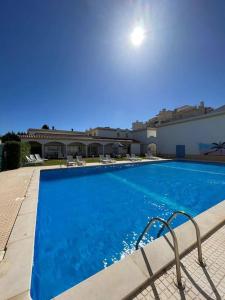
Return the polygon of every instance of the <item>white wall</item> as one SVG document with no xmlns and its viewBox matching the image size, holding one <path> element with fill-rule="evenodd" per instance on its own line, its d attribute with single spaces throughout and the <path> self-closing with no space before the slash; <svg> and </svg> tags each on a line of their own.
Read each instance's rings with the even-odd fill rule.
<svg viewBox="0 0 225 300">
<path fill-rule="evenodd" d="M 157 130 L 157 143 L 158 153 L 163 154 L 176 154 L 176 145 L 185 145 L 186 155 L 192 155 L 190 154 L 196 155 L 200 154 L 199 149 L 199 143 L 203 143 L 210 144 L 214 142 L 218 143 L 220 141 L 225 142 L 225 112 L 221 114 L 214 114 L 210 117 L 208 117 L 190 120 L 186 122 L 178 123 L 160 127 Z"/>
<path fill-rule="evenodd" d="M 156 129 L 152 129 L 148 128 L 146 129 L 133 131 L 132 134 L 132 138 L 135 140 L 139 141 L 141 144 L 140 150 L 141 154 L 147 153 L 148 149 L 148 145 L 152 143 L 156 143 L 157 145 L 156 133 Z"/>
<path fill-rule="evenodd" d="M 148 128 L 150 129 L 137 130 L 132 132 L 132 138 L 136 140 L 142 142 L 140 143 L 148 144 L 154 142 L 155 142 L 156 133 L 156 129 L 152 129 Z"/>
</svg>

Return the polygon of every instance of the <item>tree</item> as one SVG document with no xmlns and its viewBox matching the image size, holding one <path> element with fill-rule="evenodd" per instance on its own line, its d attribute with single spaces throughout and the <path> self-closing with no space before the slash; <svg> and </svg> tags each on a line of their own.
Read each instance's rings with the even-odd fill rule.
<svg viewBox="0 0 225 300">
<path fill-rule="evenodd" d="M 42 127 L 42 129 L 46 129 L 49 130 L 49 126 L 46 124 L 45 123 Z"/>
<path fill-rule="evenodd" d="M 206 155 L 208 155 L 210 153 L 216 152 L 220 152 L 222 155 L 223 151 L 224 149 L 225 151 L 225 142 L 220 142 L 216 143 L 212 143 L 213 146 L 209 149 L 212 149 L 212 151 L 207 152 Z"/>
<path fill-rule="evenodd" d="M 213 151 L 217 152 L 218 150 L 221 154 L 224 148 L 225 151 L 225 142 L 220 142 L 216 143 L 213 143 L 211 144 L 215 146 L 211 147 L 211 149 L 216 149 Z"/>
<path fill-rule="evenodd" d="M 4 135 L 1 137 L 2 143 L 4 143 L 8 141 L 15 141 L 20 142 L 21 140 L 19 136 L 14 132 L 12 131 L 13 132 L 9 132 Z"/>
</svg>

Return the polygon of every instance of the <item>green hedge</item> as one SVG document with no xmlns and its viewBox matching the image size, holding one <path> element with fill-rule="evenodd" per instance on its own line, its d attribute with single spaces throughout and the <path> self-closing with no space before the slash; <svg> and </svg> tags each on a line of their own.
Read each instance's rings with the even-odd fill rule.
<svg viewBox="0 0 225 300">
<path fill-rule="evenodd" d="M 8 142 L 7 141 L 4 145 L 3 152 L 3 162 L 4 170 L 8 170 L 15 169 L 20 167 L 20 156 L 21 146 L 20 142 L 12 141 Z"/>
<path fill-rule="evenodd" d="M 0 144 L 0 171 L 3 170 L 3 144 Z"/>
<path fill-rule="evenodd" d="M 30 144 L 26 142 L 21 142 L 20 145 L 21 143 L 20 158 L 20 165 L 23 166 L 27 163 L 26 155 L 27 156 L 29 156 L 31 148 Z"/>
<path fill-rule="evenodd" d="M 25 165 L 26 159 L 25 155 L 29 155 L 30 151 L 30 147 L 29 143 L 13 141 L 9 141 L 4 144 L 3 153 L 3 169 L 6 170 L 16 169 L 20 167 Z"/>
</svg>

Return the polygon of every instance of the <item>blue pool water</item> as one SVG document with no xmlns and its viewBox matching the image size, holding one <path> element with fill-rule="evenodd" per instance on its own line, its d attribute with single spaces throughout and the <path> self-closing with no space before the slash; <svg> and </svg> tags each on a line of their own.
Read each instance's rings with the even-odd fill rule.
<svg viewBox="0 0 225 300">
<path fill-rule="evenodd" d="M 124 165 L 50 170 L 41 172 L 35 243 L 35 250 L 31 293 L 33 299 L 49 299 L 55 296 L 122 258 L 133 251 L 136 240 L 150 217 L 155 216 L 166 218 L 175 210 L 184 210 L 194 216 L 225 199 L 225 166 L 217 164 L 172 161 L 170 162 L 150 163 L 135 165 Z M 147 242 L 155 236 L 159 227 L 158 223 L 146 240 Z M 178 218 L 174 226 L 181 224 L 186 219 Z"/>
</svg>

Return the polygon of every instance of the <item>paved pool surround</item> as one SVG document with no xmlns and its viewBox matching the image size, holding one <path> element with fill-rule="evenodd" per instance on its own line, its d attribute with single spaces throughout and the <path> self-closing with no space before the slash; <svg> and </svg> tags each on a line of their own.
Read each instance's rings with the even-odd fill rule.
<svg viewBox="0 0 225 300">
<path fill-rule="evenodd" d="M 174 255 L 170 246 L 164 237 L 160 237 L 143 248 L 144 252 L 140 250 L 136 251 L 122 260 L 99 272 L 59 295 L 54 299 L 88 299 L 99 300 L 125 299 L 131 297 L 136 294 L 152 281 L 154 281 L 165 269 L 174 264 Z M 54 169 L 59 167 L 31 167 L 32 171 L 31 179 L 14 226 L 7 244 L 7 250 L 3 259 L 0 263 L 0 299 L 30 299 L 30 289 L 34 248 L 35 229 L 39 187 L 40 171 L 44 169 Z M 202 240 L 206 239 L 225 224 L 225 200 L 195 217 L 195 219 L 199 226 Z M 181 258 L 196 246 L 196 237 L 193 225 L 189 220 L 175 229 L 179 246 L 179 251 Z M 167 238 L 171 243 L 171 236 L 167 234 Z M 129 163 L 125 161 L 120 163 Z M 91 164 L 95 166 L 100 164 Z"/>
</svg>

